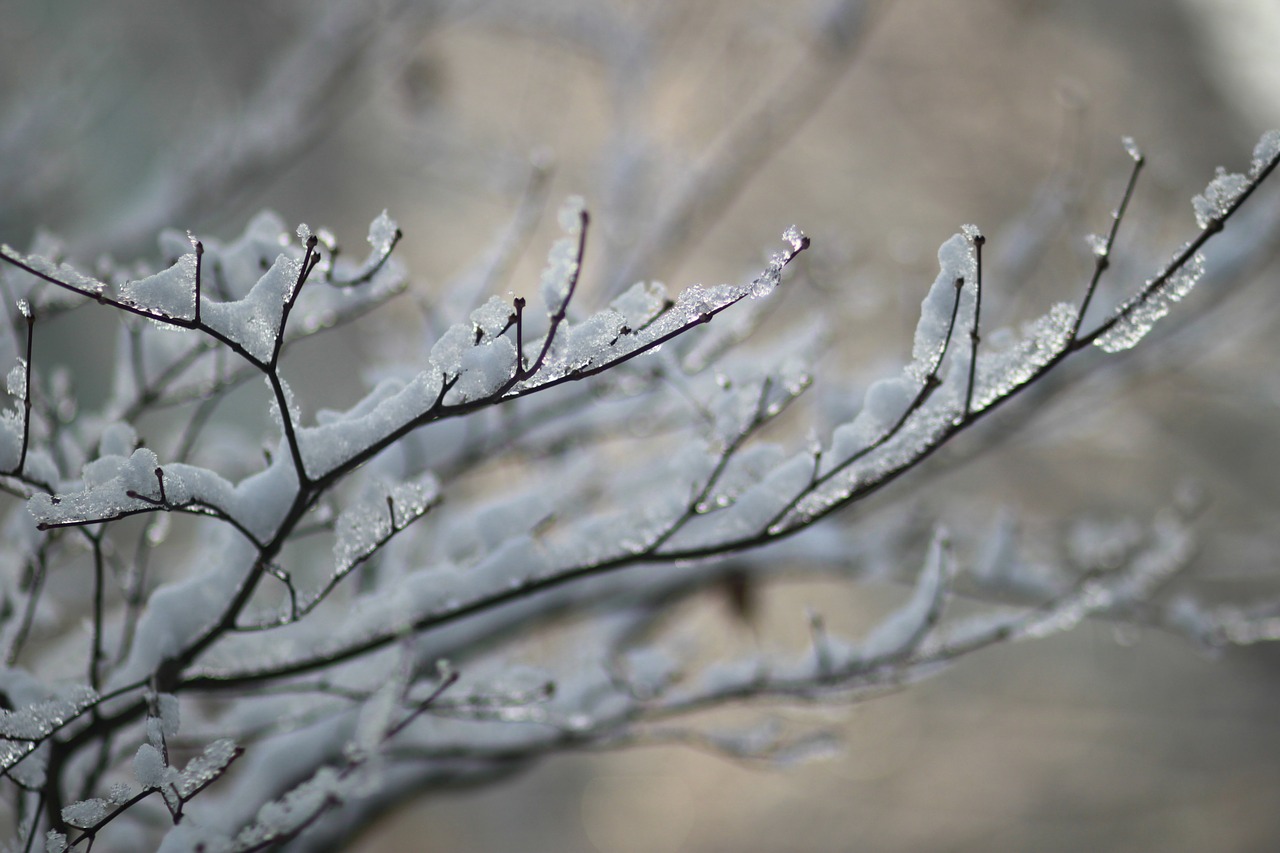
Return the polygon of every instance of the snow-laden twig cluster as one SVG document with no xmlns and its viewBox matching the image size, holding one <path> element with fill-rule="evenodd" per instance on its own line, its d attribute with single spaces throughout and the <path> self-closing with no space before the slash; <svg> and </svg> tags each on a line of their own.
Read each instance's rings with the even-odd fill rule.
<svg viewBox="0 0 1280 853">
<path fill-rule="evenodd" d="M 721 315 L 768 299 L 809 240 L 793 227 L 759 276 L 739 284 L 667 290 L 643 281 L 595 311 L 582 309 L 577 286 L 591 240 L 582 200 L 568 201 L 532 308 L 526 296 L 492 297 L 427 344 L 419 360 L 385 376 L 345 411 L 309 411 L 286 382 L 291 347 L 375 309 L 404 290 L 407 274 L 392 255 L 403 235 L 385 213 L 370 226 L 368 259 L 349 262 L 329 235 L 263 215 L 228 244 L 166 232 L 159 243 L 170 263 L 146 276 L 105 265 L 92 277 L 61 261 L 48 237 L 25 253 L 3 246 L 13 406 L 0 426 L 10 565 L 23 567 L 24 581 L 7 585 L 0 733 L 21 846 L 60 850 L 100 843 L 123 849 L 162 835 L 165 849 L 260 850 L 305 832 L 339 831 L 404 790 L 499 775 L 552 751 L 677 741 L 751 760 L 787 761 L 819 751 L 825 736 L 697 730 L 680 722 L 694 711 L 762 697 L 828 702 L 897 689 L 992 644 L 1057 634 L 1090 616 L 1156 626 L 1208 643 L 1255 642 L 1277 636 L 1273 606 L 1218 607 L 1160 594 L 1195 550 L 1186 511 L 1169 509 L 1150 523 L 1081 531 L 1070 566 L 1036 566 L 1021 558 L 1016 533 L 999 526 L 972 566 L 959 563 L 947 533 L 935 533 L 907 601 L 860 638 L 833 634 L 820 611 L 809 613 L 809 647 L 699 664 L 662 642 L 657 626 L 669 601 L 714 584 L 754 585 L 799 558 L 848 574 L 878 561 L 859 554 L 858 528 L 810 527 L 919 466 L 940 447 L 1092 343 L 1110 352 L 1133 346 L 1201 274 L 1200 251 L 1280 163 L 1280 133 L 1261 140 L 1247 175 L 1220 174 L 1194 204 L 1202 230 L 1137 292 L 1092 326 L 1085 318 L 1112 253 L 1143 159 L 1133 146 L 1134 170 L 1107 235 L 1094 240 L 1095 274 L 1077 301 L 1060 303 L 1016 334 L 983 334 L 983 235 L 971 225 L 943 244 L 904 372 L 871 385 L 856 415 L 797 449 L 764 436 L 814 384 L 804 340 L 747 360 L 740 335 L 696 335 Z M 120 317 L 117 363 L 108 398 L 92 416 L 62 417 L 75 391 L 31 362 L 31 342 L 43 321 L 88 301 Z M 265 384 L 273 425 L 264 459 L 247 442 L 219 440 L 218 403 L 256 377 Z M 559 616 L 587 612 L 574 653 L 532 671 L 509 663 L 502 644 Z M 59 610 L 81 607 L 91 624 L 82 654 L 49 641 Z M 55 600 L 43 580 L 53 571 L 82 573 L 90 594 L 82 600 Z M 949 619 L 947 602 L 958 593 L 997 603 L 978 613 Z M 159 442 L 143 444 L 143 427 L 156 413 L 180 415 Z M 497 465 L 507 485 L 477 492 L 467 473 Z M 176 533 L 172 516 L 195 516 L 197 525 Z"/>
</svg>

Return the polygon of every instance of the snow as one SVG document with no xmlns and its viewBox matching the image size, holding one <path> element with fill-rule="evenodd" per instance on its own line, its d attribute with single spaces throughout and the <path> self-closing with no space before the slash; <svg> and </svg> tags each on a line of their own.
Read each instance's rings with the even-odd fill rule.
<svg viewBox="0 0 1280 853">
<path fill-rule="evenodd" d="M 1093 341 L 1097 346 L 1108 352 L 1119 352 L 1133 347 L 1147 334 L 1157 321 L 1167 315 L 1172 305 L 1186 296 L 1204 273 L 1204 256 L 1197 252 L 1191 259 L 1146 296 L 1140 295 L 1129 301 L 1116 312 L 1119 318 L 1111 329 Z M 1147 283 L 1147 289 L 1153 284 L 1153 280 Z"/>
<path fill-rule="evenodd" d="M 787 253 L 773 253 L 763 273 L 752 282 L 749 292 L 752 298 L 760 298 L 768 295 L 780 284 L 782 271 L 793 257 L 809 245 L 809 239 L 796 225 L 787 227 L 781 238 L 791 246 L 791 251 Z"/>
<path fill-rule="evenodd" d="M 766 525 L 809 485 L 814 468 L 812 456 L 805 452 L 794 455 L 768 473 L 762 480 L 735 497 L 728 508 L 715 516 L 715 530 L 708 536 L 708 541 L 730 539 L 742 534 L 748 535 L 762 531 Z"/>
<path fill-rule="evenodd" d="M 1250 185 L 1250 179 L 1243 174 L 1229 173 L 1222 167 L 1218 167 L 1216 176 L 1209 184 L 1203 192 L 1191 199 L 1197 223 L 1201 229 L 1205 229 L 1215 222 L 1220 222 L 1229 212 L 1238 199 Z"/>
<path fill-rule="evenodd" d="M 109 520 L 131 512 L 157 510 L 161 500 L 161 480 L 164 488 L 164 506 L 216 511 L 236 521 L 260 539 L 269 538 L 282 519 L 297 485 L 297 479 L 286 450 L 282 446 L 269 467 L 246 478 L 234 486 L 212 470 L 181 463 L 160 465 L 153 451 L 141 447 L 126 458 L 109 454 L 86 464 L 82 471 L 83 489 L 52 496 L 38 492 L 27 503 L 28 510 L 39 525 L 50 526 Z"/>
<path fill-rule="evenodd" d="M 106 283 L 93 277 L 85 275 L 68 264 L 58 263 L 40 254 L 23 254 L 7 244 L 0 244 L 0 253 L 35 271 L 64 284 L 73 290 L 85 296 L 94 297 L 105 293 L 107 288 Z M 14 270 L 8 278 L 15 281 L 15 290 L 20 295 L 25 295 L 33 289 L 43 286 L 43 280 L 39 280 L 22 270 Z"/>
<path fill-rule="evenodd" d="M 1130 136 L 1123 136 L 1121 141 L 1128 155 L 1136 162 L 1143 162 L 1144 157 L 1135 139 Z"/>
<path fill-rule="evenodd" d="M 12 710 L 0 710 L 0 737 L 11 740 L 36 741 L 46 737 L 79 715 L 82 711 L 95 703 L 98 698 L 97 693 L 84 685 L 71 689 L 65 697 L 46 700 Z M 6 769 L 31 750 L 25 750 L 12 761 L 6 760 L 0 769 Z"/>
<path fill-rule="evenodd" d="M 159 586 L 151 595 L 139 620 L 134 643 L 129 658 L 109 679 L 111 689 L 148 677 L 166 659 L 176 654 L 220 617 L 254 563 L 255 551 L 238 533 L 221 528 L 215 531 L 217 538 L 209 544 L 209 555 L 200 572 Z"/>
<path fill-rule="evenodd" d="M 439 483 L 432 475 L 426 475 L 416 481 L 397 484 L 379 491 L 374 497 L 357 502 L 343 511 L 336 522 L 336 534 L 333 550 L 335 574 L 342 575 L 375 550 L 393 532 L 390 512 L 394 512 L 396 530 L 402 529 L 424 514 L 439 499 Z"/>
<path fill-rule="evenodd" d="M 463 350 L 458 366 L 457 381 L 445 396 L 445 405 L 460 405 L 471 401 L 484 399 L 496 393 L 514 374 L 516 363 L 515 347 L 509 338 L 505 336 L 489 340 Z"/>
<path fill-rule="evenodd" d="M 622 316 L 624 324 L 634 332 L 655 318 L 666 306 L 668 301 L 665 287 L 659 282 L 638 282 L 613 301 L 609 307 Z"/>
<path fill-rule="evenodd" d="M 397 379 L 384 379 L 363 399 L 346 412 L 321 411 L 317 413 L 317 427 L 301 427 L 296 432 L 301 452 L 309 474 L 314 477 L 324 476 L 361 451 L 369 447 L 424 413 L 436 402 L 442 384 L 441 371 L 434 363 L 431 369 L 421 373 L 407 384 Z"/>
<path fill-rule="evenodd" d="M 137 447 L 138 437 L 135 428 L 130 424 L 118 421 L 109 424 L 104 427 L 98 443 L 100 454 L 104 457 L 117 457 L 124 458 L 130 456 Z"/>
<path fill-rule="evenodd" d="M 834 432 L 830 451 L 826 455 L 827 466 L 838 464 L 880 439 L 888 430 L 902 418 L 921 389 L 920 383 L 906 377 L 890 377 L 875 381 L 866 391 L 862 408 L 853 420 L 837 427 Z"/>
<path fill-rule="evenodd" d="M 593 315 L 583 322 L 571 325 L 565 334 L 559 356 L 572 369 L 586 368 L 601 354 L 608 353 L 610 349 L 618 340 L 626 323 L 624 316 L 611 309 L 607 309 Z"/>
<path fill-rule="evenodd" d="M 364 784 L 357 774 L 342 774 L 331 767 L 322 767 L 312 777 L 291 789 L 283 797 L 264 804 L 258 812 L 254 823 L 240 832 L 235 839 L 237 849 L 247 849 L 265 845 L 273 840 L 285 838 L 309 824 L 320 813 L 343 802 Z"/>
<path fill-rule="evenodd" d="M 206 746 L 201 754 L 191 759 L 185 766 L 181 772 L 167 779 L 174 787 L 179 798 L 184 800 L 190 797 L 199 789 L 221 776 L 229 765 L 240 755 L 241 751 L 232 739 L 223 738 L 214 741 Z"/>
<path fill-rule="evenodd" d="M 190 320 L 194 318 L 195 304 L 195 281 L 197 266 L 197 256 L 193 251 L 183 255 L 168 269 L 147 277 L 122 283 L 118 288 L 121 299 L 126 303 L 160 317 Z M 169 329 L 178 328 L 161 322 L 160 327 Z"/>
<path fill-rule="evenodd" d="M 390 252 L 399 231 L 398 224 L 388 214 L 385 208 L 371 223 L 367 237 L 367 241 L 375 252 L 381 255 L 385 255 Z"/>
<path fill-rule="evenodd" d="M 111 805 L 109 801 L 97 797 L 73 803 L 64 807 L 61 811 L 61 818 L 68 824 L 74 827 L 85 829 L 91 828 L 106 818 L 110 811 Z"/>
<path fill-rule="evenodd" d="M 14 397 L 20 399 L 25 399 L 27 388 L 27 365 L 25 359 L 19 359 L 18 364 L 13 367 L 6 376 L 6 387 L 9 394 Z"/>
<path fill-rule="evenodd" d="M 15 469 L 18 463 L 21 453 L 24 419 L 21 413 L 12 409 L 0 411 L 0 470 L 11 471 Z M 29 463 L 27 472 L 31 474 Z"/>
<path fill-rule="evenodd" d="M 173 738 L 178 734 L 180 723 L 180 705 L 177 695 L 166 693 L 161 693 L 156 698 L 161 735 L 166 738 Z"/>
<path fill-rule="evenodd" d="M 626 651 L 622 656 L 622 662 L 626 672 L 628 685 L 633 693 L 640 699 L 655 698 L 680 677 L 679 663 L 666 651 L 656 646 L 641 646 Z"/>
<path fill-rule="evenodd" d="M 494 338 L 501 334 L 515 318 L 515 312 L 511 302 L 493 295 L 484 305 L 471 312 L 470 318 L 475 330 L 483 338 Z"/>
<path fill-rule="evenodd" d="M 986 345 L 979 350 L 975 374 L 975 385 L 972 402 L 972 411 L 980 411 L 1031 379 L 1038 371 L 1055 358 L 1071 344 L 1078 311 L 1076 304 L 1056 303 L 1047 313 L 1022 327 L 1021 335 L 1003 334 L 1004 329 L 987 336 Z"/>
<path fill-rule="evenodd" d="M 440 533 L 439 546 L 440 554 L 458 563 L 475 562 L 503 544 L 508 539 L 531 529 L 548 513 L 548 507 L 545 492 L 531 491 L 525 493 L 512 495 L 484 504 L 479 503 L 469 506 L 463 516 L 450 516 Z"/>
<path fill-rule="evenodd" d="M 164 784 L 168 768 L 165 762 L 161 751 L 150 743 L 144 743 L 138 748 L 133 761 L 133 769 L 136 780 L 144 789 L 155 789 Z"/>
<path fill-rule="evenodd" d="M 202 295 L 201 318 L 206 325 L 242 347 L 252 358 L 262 363 L 270 363 L 277 339 L 282 332 L 281 327 L 284 306 L 292 294 L 301 272 L 301 261 L 285 254 L 279 254 L 269 270 L 259 278 L 245 298 L 231 302 L 216 302 Z"/>
<path fill-rule="evenodd" d="M 1087 234 L 1086 241 L 1093 255 L 1098 258 L 1106 258 L 1109 254 L 1110 250 L 1109 241 L 1106 236 L 1097 234 Z"/>
<path fill-rule="evenodd" d="M 563 232 L 567 235 L 553 244 L 540 280 L 540 294 L 548 314 L 553 315 L 562 310 L 570 294 L 570 286 L 578 272 L 578 253 L 584 208 L 584 200 L 579 196 L 570 196 L 558 212 L 558 221 Z"/>
<path fill-rule="evenodd" d="M 457 375 L 461 368 L 461 364 L 464 353 L 475 344 L 474 329 L 468 324 L 458 323 L 451 326 L 437 340 L 430 350 L 430 359 L 433 367 L 440 373 L 450 377 Z"/>
<path fill-rule="evenodd" d="M 914 336 L 912 361 L 907 369 L 909 376 L 920 381 L 937 369 L 943 354 L 957 300 L 966 294 L 971 293 L 976 282 L 976 258 L 971 240 L 962 233 L 953 236 L 943 243 L 938 252 L 939 273 L 921 305 L 921 313 Z M 956 330 L 968 328 L 972 310 L 965 305 L 972 300 L 967 298 L 962 304 L 962 310 L 956 316 Z M 966 286 L 963 291 L 958 291 L 956 283 L 962 279 Z M 953 334 L 953 339 L 958 339 L 960 334 Z"/>
<path fill-rule="evenodd" d="M 1274 129 L 1266 132 L 1260 138 L 1253 151 L 1250 173 L 1250 178 L 1257 180 L 1268 165 L 1280 158 L 1280 129 Z"/>
<path fill-rule="evenodd" d="M 893 658 L 910 651 L 936 625 L 954 569 L 945 532 L 939 531 L 932 540 L 926 560 L 910 600 L 900 609 L 891 614 L 873 629 L 858 648 L 863 661 L 879 661 Z"/>
</svg>

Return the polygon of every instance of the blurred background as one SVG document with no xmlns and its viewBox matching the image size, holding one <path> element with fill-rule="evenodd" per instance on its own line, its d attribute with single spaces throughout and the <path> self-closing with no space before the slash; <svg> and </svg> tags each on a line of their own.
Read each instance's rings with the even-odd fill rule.
<svg viewBox="0 0 1280 853">
<path fill-rule="evenodd" d="M 476 259 L 512 219 L 582 193 L 594 215 L 584 300 L 640 278 L 662 278 L 673 288 L 750 277 L 793 222 L 813 237 L 813 248 L 778 311 L 795 319 L 817 311 L 836 318 L 838 334 L 818 375 L 856 387 L 902 364 L 940 242 L 971 221 L 988 235 L 991 323 L 1018 323 L 1080 293 L 1093 264 L 1084 235 L 1105 229 L 1130 167 L 1119 138 L 1134 136 L 1150 161 L 1117 254 L 1116 293 L 1139 284 L 1195 229 L 1189 202 L 1221 164 L 1241 171 L 1260 132 L 1280 124 L 1280 7 L 1270 0 L 894 0 L 862 4 L 750 0 L 362 3 L 1 0 L 0 5 L 0 240 L 23 248 L 42 227 L 63 236 L 74 259 L 149 257 L 161 225 L 229 239 L 263 206 L 359 247 L 370 220 L 385 208 L 399 221 L 417 298 L 428 300 Z M 852 707 L 768 711 L 839 729 L 846 747 L 837 757 L 780 771 L 670 747 L 557 757 L 492 788 L 431 795 L 370 830 L 356 850 L 686 851 L 861 850 L 1264 850 L 1280 840 L 1280 740 L 1274 728 L 1280 669 L 1266 646 L 1209 656 L 1178 637 L 1090 623 L 1064 637 L 987 652 L 922 685 Z M 956 529 L 985 528 L 1009 506 L 1052 544 L 1089 519 L 1146 518 L 1192 489 L 1203 504 L 1195 584 L 1209 600 L 1245 600 L 1274 586 L 1280 500 L 1275 266 L 1277 194 L 1271 193 L 1168 332 L 1114 369 L 1093 356 L 1064 391 L 969 438 L 977 459 L 899 484 L 879 501 L 909 501 Z M 895 588 L 795 583 L 768 589 L 754 626 L 737 625 L 714 599 L 688 605 L 687 624 L 749 644 L 803 634 L 805 604 L 820 602 L 832 621 L 863 625 L 900 596 Z M 308 350 L 289 378 L 310 407 L 350 404 L 362 379 L 349 365 L 388 320 L 372 319 Z M 531 293 L 555 224 L 545 216 L 499 288 Z M 44 343 L 47 358 L 75 364 L 78 349 L 67 336 Z"/>
</svg>

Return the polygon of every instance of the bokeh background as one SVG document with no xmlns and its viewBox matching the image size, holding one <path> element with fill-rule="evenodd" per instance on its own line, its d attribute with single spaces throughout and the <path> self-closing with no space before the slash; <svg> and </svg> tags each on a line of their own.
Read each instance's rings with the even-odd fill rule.
<svg viewBox="0 0 1280 853">
<path fill-rule="evenodd" d="M 815 244 L 782 311 L 837 315 L 839 332 L 823 370 L 856 383 L 887 373 L 905 359 L 919 301 L 935 275 L 934 249 L 966 221 L 989 235 L 992 322 L 1018 322 L 1080 292 L 1091 262 L 1083 235 L 1103 229 L 1129 169 L 1119 137 L 1136 137 L 1150 161 L 1130 222 L 1120 284 L 1137 284 L 1194 228 L 1189 200 L 1223 163 L 1240 170 L 1259 132 L 1280 122 L 1280 7 L 1270 0 L 894 0 L 868 3 L 861 19 L 831 12 L 842 4 L 756 0 L 386 3 L 3 0 L 0 4 L 0 239 L 23 247 L 40 226 L 65 236 L 73 257 L 148 255 L 157 223 L 229 238 L 262 206 L 359 245 L 369 221 L 385 207 L 399 220 L 417 297 L 428 300 L 490 244 L 539 174 L 550 205 L 581 192 L 596 217 L 584 299 L 606 293 L 620 269 L 680 286 L 749 276 L 794 221 Z M 354 849 L 365 851 L 1265 850 L 1280 844 L 1280 740 L 1276 726 L 1280 666 L 1267 646 L 1209 656 L 1178 637 L 1089 623 L 1065 637 L 988 652 L 923 685 L 853 707 L 767 711 L 840 730 L 846 748 L 834 759 L 770 770 L 674 747 L 560 756 L 489 788 L 432 795 L 375 826 Z M 899 484 L 883 501 L 918 500 L 921 513 L 966 530 L 1013 509 L 1050 542 L 1081 518 L 1147 517 L 1191 488 L 1204 500 L 1195 582 L 1207 597 L 1238 600 L 1265 593 L 1274 580 L 1280 498 L 1278 456 L 1274 234 L 1263 223 L 1244 235 L 1258 244 L 1248 274 L 1204 281 L 1183 311 L 1206 318 L 1140 350 L 1124 371 L 1094 360 L 1072 389 L 971 439 L 990 448 L 965 465 Z M 803 634 L 805 605 L 819 601 L 830 619 L 857 627 L 898 599 L 894 588 L 796 583 L 768 589 L 754 626 L 738 625 L 715 599 L 687 605 L 686 624 L 746 645 Z M 380 327 L 375 319 L 309 350 L 289 378 L 310 406 L 349 404 L 360 382 L 351 365 Z M 675 236 L 646 253 L 647 230 L 710 163 L 739 166 Z M 537 228 L 504 287 L 530 293 L 555 222 Z M 87 319 L 42 344 L 45 358 L 72 364 L 95 326 Z"/>
</svg>

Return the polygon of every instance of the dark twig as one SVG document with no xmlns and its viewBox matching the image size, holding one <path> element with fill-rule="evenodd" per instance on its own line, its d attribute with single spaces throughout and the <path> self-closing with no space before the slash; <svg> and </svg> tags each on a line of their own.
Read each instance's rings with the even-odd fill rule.
<svg viewBox="0 0 1280 853">
<path fill-rule="evenodd" d="M 976 379 L 976 369 L 980 339 L 980 318 L 983 281 L 982 252 L 986 239 L 982 234 L 976 233 L 970 238 L 975 254 L 974 313 L 969 335 L 970 339 L 970 352 L 965 400 L 962 420 L 968 418 L 971 412 L 973 395 Z"/>
<path fill-rule="evenodd" d="M 1103 275 L 1110 265 L 1110 257 L 1120 226 L 1136 188 L 1138 179 L 1146 159 L 1132 147 L 1133 163 L 1126 185 L 1119 204 L 1112 214 L 1112 221 L 1107 235 L 1100 244 L 1093 246 L 1095 261 L 1094 270 L 1077 313 L 1071 338 L 1074 342 L 1078 337 L 1082 323 Z"/>
<path fill-rule="evenodd" d="M 584 209 L 579 212 L 579 229 L 574 268 L 570 276 L 564 297 L 557 309 L 550 317 L 550 324 L 541 349 L 533 365 L 526 370 L 518 371 L 512 378 L 509 384 L 513 385 L 538 373 L 554 341 L 559 328 L 566 318 L 568 306 L 574 296 L 581 273 L 589 223 L 589 213 Z"/>
</svg>

